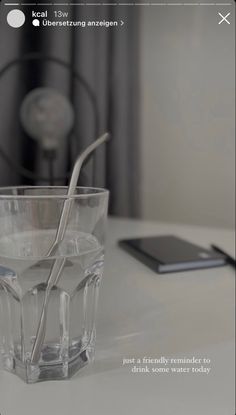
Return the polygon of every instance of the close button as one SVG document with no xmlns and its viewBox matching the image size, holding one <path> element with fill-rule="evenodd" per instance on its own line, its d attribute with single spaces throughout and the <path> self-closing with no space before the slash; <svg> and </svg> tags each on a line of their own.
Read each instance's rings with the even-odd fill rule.
<svg viewBox="0 0 236 415">
<path fill-rule="evenodd" d="M 219 11 L 218 15 L 222 18 L 221 19 L 218 23 L 219 25 L 223 23 L 224 22 L 228 24 L 230 24 L 230 23 L 227 19 L 227 17 L 231 14 L 230 12 L 225 15 L 226 16 L 222 15 Z"/>
</svg>

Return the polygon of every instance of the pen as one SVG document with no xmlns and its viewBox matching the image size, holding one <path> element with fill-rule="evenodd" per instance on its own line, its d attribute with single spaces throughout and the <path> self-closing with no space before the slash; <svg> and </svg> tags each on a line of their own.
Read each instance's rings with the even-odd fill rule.
<svg viewBox="0 0 236 415">
<path fill-rule="evenodd" d="M 236 263 L 235 259 L 228 254 L 220 248 L 217 246 L 213 244 L 211 244 L 211 248 L 215 251 L 225 256 L 228 264 L 232 265 L 235 269 L 236 267 Z"/>
</svg>

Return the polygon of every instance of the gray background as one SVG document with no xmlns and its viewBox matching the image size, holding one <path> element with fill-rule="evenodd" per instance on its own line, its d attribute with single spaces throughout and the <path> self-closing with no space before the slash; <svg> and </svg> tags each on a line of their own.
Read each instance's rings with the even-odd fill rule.
<svg viewBox="0 0 236 415">
<path fill-rule="evenodd" d="M 235 80 L 234 7 L 195 6 L 168 6 L 156 8 L 143 7 L 141 19 L 141 116 L 142 130 L 141 134 L 142 186 L 142 217 L 177 222 L 181 222 L 214 226 L 234 227 L 235 171 L 235 135 L 234 126 L 235 104 Z M 218 11 L 226 15 L 231 9 L 230 24 L 225 23 L 218 25 L 219 18 Z"/>
</svg>

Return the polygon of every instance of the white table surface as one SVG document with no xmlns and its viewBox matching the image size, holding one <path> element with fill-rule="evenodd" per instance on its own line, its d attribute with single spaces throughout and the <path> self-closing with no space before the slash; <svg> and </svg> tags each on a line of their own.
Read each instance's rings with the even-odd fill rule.
<svg viewBox="0 0 236 415">
<path fill-rule="evenodd" d="M 152 414 L 169 415 L 234 415 L 234 315 L 235 301 L 234 294 L 235 272 L 230 266 L 181 273 L 162 275 L 156 274 L 117 246 L 117 238 L 163 234 L 174 234 L 207 247 L 213 242 L 232 254 L 234 253 L 234 235 L 232 231 L 188 226 L 129 220 L 109 219 L 105 275 L 101 286 L 97 322 L 97 350 L 95 363 L 84 368 L 69 381 L 52 381 L 28 385 L 16 376 L 0 370 L 0 415 L 40 415 L 44 414 L 71 415 L 79 414 L 114 415 Z M 178 374 L 132 373 L 131 366 L 122 366 L 123 358 L 141 358 L 145 356 L 155 358 L 163 356 L 170 358 L 189 357 L 209 358 L 211 370 L 209 374 Z"/>
</svg>

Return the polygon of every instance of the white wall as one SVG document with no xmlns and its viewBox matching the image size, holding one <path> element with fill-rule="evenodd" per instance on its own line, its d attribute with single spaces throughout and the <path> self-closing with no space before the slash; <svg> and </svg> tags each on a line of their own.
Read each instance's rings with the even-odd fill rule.
<svg viewBox="0 0 236 415">
<path fill-rule="evenodd" d="M 142 165 L 142 217 L 160 220 L 216 226 L 234 227 L 234 165 L 234 115 L 235 111 L 234 98 L 235 89 L 234 80 L 234 34 L 233 13 L 230 14 L 231 26 L 225 23 L 218 26 L 218 7 L 171 6 L 158 7 L 143 7 L 141 23 L 141 63 Z M 222 11 L 228 10 L 223 6 Z"/>
</svg>

